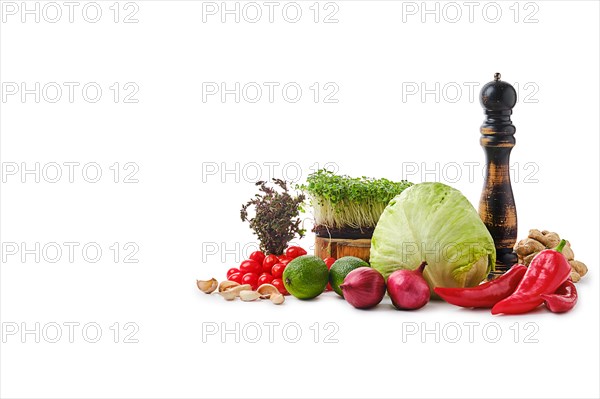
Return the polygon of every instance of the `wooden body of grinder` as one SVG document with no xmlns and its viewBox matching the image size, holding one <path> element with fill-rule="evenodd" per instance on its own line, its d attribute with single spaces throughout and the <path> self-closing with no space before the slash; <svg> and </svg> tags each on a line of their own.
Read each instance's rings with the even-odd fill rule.
<svg viewBox="0 0 600 399">
<path fill-rule="evenodd" d="M 487 117 L 480 129 L 481 136 L 480 141 L 486 156 L 486 171 L 484 185 L 479 206 L 479 215 L 489 231 L 495 243 L 497 258 L 495 274 L 502 274 L 517 262 L 517 257 L 513 250 L 517 237 L 517 213 L 510 180 L 510 153 L 515 144 L 514 136 L 516 129 L 511 120 L 512 109 L 517 102 L 517 95 L 513 86 L 500 80 L 500 74 L 496 73 L 493 81 L 488 83 L 480 90 L 480 101 Z"/>
</svg>

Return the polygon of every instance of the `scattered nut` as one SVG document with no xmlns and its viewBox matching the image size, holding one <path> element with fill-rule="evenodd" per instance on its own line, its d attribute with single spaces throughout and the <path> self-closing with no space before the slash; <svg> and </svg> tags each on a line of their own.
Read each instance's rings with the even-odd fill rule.
<svg viewBox="0 0 600 399">
<path fill-rule="evenodd" d="M 282 293 L 278 293 L 276 294 L 272 294 L 270 297 L 271 302 L 276 305 L 282 304 L 284 301 L 285 300 L 284 295 L 280 294 Z"/>
<path fill-rule="evenodd" d="M 575 283 L 579 281 L 581 278 L 580 274 L 575 271 L 572 271 L 570 275 L 571 280 Z"/>
<path fill-rule="evenodd" d="M 538 252 L 545 249 L 544 245 L 538 241 L 530 238 L 525 239 L 521 241 L 515 245 L 515 250 L 519 256 L 526 256 L 531 254 L 535 252 Z"/>
<path fill-rule="evenodd" d="M 225 300 L 230 301 L 234 300 L 238 295 L 236 292 L 229 290 L 230 291 L 226 291 L 218 292 Z"/>
<path fill-rule="evenodd" d="M 216 279 L 213 278 L 209 280 L 197 280 L 197 287 L 203 292 L 207 294 L 209 294 L 216 290 L 218 283 Z"/>
<path fill-rule="evenodd" d="M 582 262 L 575 260 L 570 260 L 569 263 L 574 271 L 578 273 L 581 277 L 587 274 L 588 269 L 586 265 Z"/>
<path fill-rule="evenodd" d="M 542 234 L 546 237 L 546 244 L 545 242 L 546 247 L 551 248 L 555 248 L 559 244 L 561 239 L 557 233 L 548 231 L 546 230 L 542 230 Z"/>
<path fill-rule="evenodd" d="M 538 241 L 543 244 L 547 248 L 554 248 L 559 244 L 560 240 L 559 236 L 555 233 L 545 230 L 541 232 L 536 229 L 531 229 L 529 233 L 528 237 Z"/>
<path fill-rule="evenodd" d="M 523 258 L 523 264 L 527 265 L 525 266 L 529 266 L 529 265 L 537 253 L 533 253 Z"/>
<path fill-rule="evenodd" d="M 272 303 L 278 305 L 283 303 L 285 299 L 283 295 L 279 291 L 276 287 L 271 284 L 264 284 L 259 287 L 257 291 L 260 295 L 260 298 L 265 299 L 270 299 Z"/>
<path fill-rule="evenodd" d="M 239 286 L 240 284 L 236 282 L 227 280 L 220 282 L 218 289 L 219 292 L 222 292 L 233 287 Z"/>
<path fill-rule="evenodd" d="M 229 289 L 226 290 L 226 292 L 231 292 L 235 293 L 236 296 L 240 296 L 240 293 L 245 290 L 251 290 L 251 285 L 249 284 L 245 284 L 241 285 L 238 285 Z"/>
<path fill-rule="evenodd" d="M 570 246 L 570 244 L 567 240 L 567 243 L 563 249 L 562 252 L 568 261 L 573 260 L 574 260 L 574 253 Z"/>
<path fill-rule="evenodd" d="M 262 284 L 262 285 L 258 287 L 257 291 L 260 295 L 261 300 L 262 299 L 269 299 L 272 295 L 279 294 L 280 294 L 278 289 L 276 287 L 271 284 Z"/>
<path fill-rule="evenodd" d="M 251 289 L 251 286 L 249 284 L 239 285 L 240 284 L 234 282 L 230 282 L 230 283 L 234 283 L 233 285 L 229 285 L 229 288 L 227 288 L 222 291 L 218 292 L 224 299 L 229 301 L 233 300 L 237 297 L 240 296 L 240 292 Z"/>
<path fill-rule="evenodd" d="M 240 299 L 243 301 L 254 301 L 260 298 L 260 294 L 256 291 L 247 290 L 243 290 L 239 292 Z"/>
</svg>

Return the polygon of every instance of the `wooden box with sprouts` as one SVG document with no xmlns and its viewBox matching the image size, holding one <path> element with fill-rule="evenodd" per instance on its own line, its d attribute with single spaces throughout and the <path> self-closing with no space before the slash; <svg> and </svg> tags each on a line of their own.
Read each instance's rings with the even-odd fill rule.
<svg viewBox="0 0 600 399">
<path fill-rule="evenodd" d="M 348 255 L 355 256 L 368 260 L 370 244 L 370 239 L 380 216 L 390 200 L 413 184 L 406 181 L 394 182 L 384 178 L 378 179 L 365 177 L 355 178 L 343 175 L 337 175 L 330 171 L 324 170 L 318 170 L 307 178 L 306 184 L 299 187 L 307 194 L 313 210 L 314 224 L 314 231 L 317 237 L 315 251 L 317 256 L 325 257 L 330 256 L 337 258 Z"/>
</svg>

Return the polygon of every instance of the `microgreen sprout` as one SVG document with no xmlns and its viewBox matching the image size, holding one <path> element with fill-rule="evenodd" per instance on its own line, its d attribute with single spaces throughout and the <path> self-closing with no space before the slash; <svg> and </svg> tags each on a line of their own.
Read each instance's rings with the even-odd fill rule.
<svg viewBox="0 0 600 399">
<path fill-rule="evenodd" d="M 341 229 L 348 227 L 355 229 L 365 229 L 374 228 L 389 201 L 413 183 L 405 181 L 395 182 L 383 178 L 375 179 L 366 177 L 354 178 L 343 175 L 336 175 L 330 171 L 322 169 L 309 175 L 306 184 L 297 187 L 309 195 L 314 214 L 315 224 L 334 229 Z"/>
</svg>

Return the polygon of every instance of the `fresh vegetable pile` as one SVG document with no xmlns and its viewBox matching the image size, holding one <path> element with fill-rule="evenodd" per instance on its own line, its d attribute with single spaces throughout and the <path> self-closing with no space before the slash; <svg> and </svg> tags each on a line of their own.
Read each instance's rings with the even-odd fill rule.
<svg viewBox="0 0 600 399">
<path fill-rule="evenodd" d="M 295 235 L 303 236 L 298 215 L 304 196 L 291 196 L 284 181 L 274 180 L 283 192 L 270 188 L 263 181 L 259 183 L 261 193 L 242 207 L 242 219 L 248 221 L 261 241 L 261 251 L 255 251 L 237 267 L 229 269 L 226 274 L 227 279 L 219 284 L 216 279 L 196 281 L 198 288 L 205 293 L 217 292 L 226 300 L 254 301 L 258 299 L 268 299 L 275 304 L 282 304 L 287 294 L 303 300 L 311 300 L 326 291 L 333 291 L 357 309 L 367 309 L 379 305 L 386 293 L 397 310 L 415 310 L 424 307 L 432 297 L 438 297 L 453 305 L 468 308 L 489 308 L 492 314 L 520 314 L 530 312 L 543 304 L 553 313 L 567 312 L 577 304 L 578 294 L 574 283 L 588 271 L 586 265 L 575 260 L 569 243 L 554 232 L 531 230 L 528 238 L 519 242 L 514 248 L 522 264 L 515 264 L 510 270 L 494 280 L 483 282 L 495 265 L 496 253 L 492 237 L 471 204 L 459 191 L 441 183 L 393 183 L 386 180 L 353 179 L 333 175 L 321 170 L 309 178 L 309 184 L 303 188 L 320 201 L 319 208 L 320 221 L 335 226 L 363 227 L 376 225 L 371 242 L 370 264 L 362 259 L 352 256 L 320 258 L 312 255 L 299 246 L 286 246 Z M 257 215 L 249 220 L 247 211 L 252 204 Z M 388 197 L 392 198 L 382 210 L 382 205 Z M 355 208 L 358 203 L 367 206 Z M 367 186 L 373 191 L 361 189 Z"/>
</svg>

